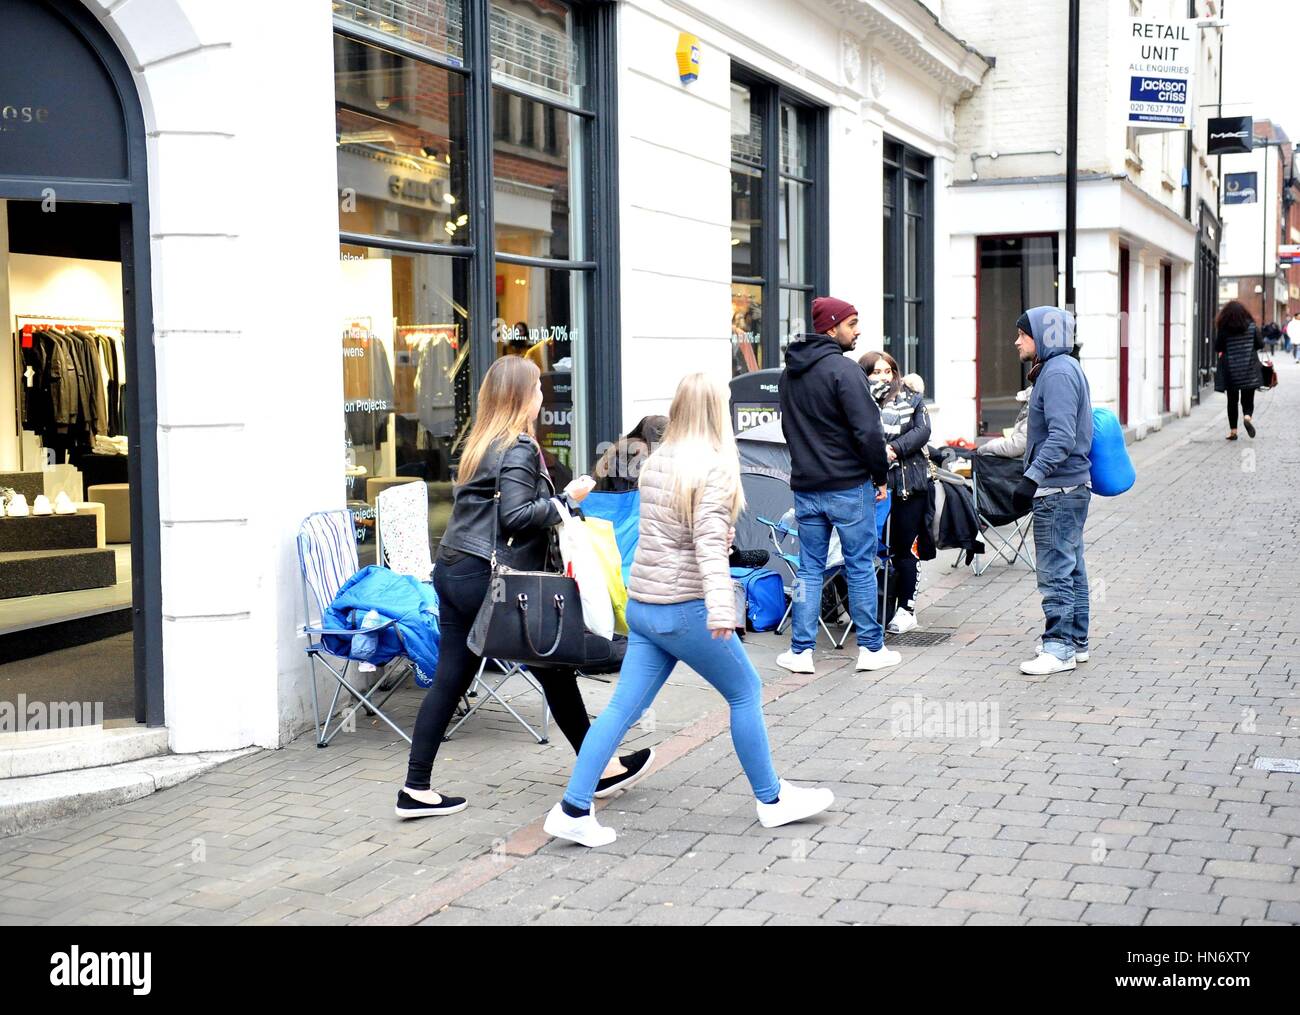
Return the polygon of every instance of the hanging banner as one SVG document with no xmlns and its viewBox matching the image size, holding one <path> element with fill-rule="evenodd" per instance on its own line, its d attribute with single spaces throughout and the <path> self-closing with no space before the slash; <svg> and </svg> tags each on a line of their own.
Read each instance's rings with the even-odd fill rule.
<svg viewBox="0 0 1300 1015">
<path fill-rule="evenodd" d="M 1224 204 L 1236 204 L 1255 203 L 1257 199 L 1257 172 L 1246 172 L 1225 174 L 1224 199 Z"/>
<path fill-rule="evenodd" d="M 1186 130 L 1192 127 L 1194 70 L 1199 40 L 1195 21 L 1189 19 L 1166 21 L 1128 19 L 1129 31 L 1124 50 L 1129 62 L 1128 126 L 1150 130 Z"/>
<path fill-rule="evenodd" d="M 1220 155 L 1248 153 L 1253 150 L 1253 116 L 1248 116 L 1210 118 L 1208 122 L 1206 154 L 1211 156 Z"/>
</svg>

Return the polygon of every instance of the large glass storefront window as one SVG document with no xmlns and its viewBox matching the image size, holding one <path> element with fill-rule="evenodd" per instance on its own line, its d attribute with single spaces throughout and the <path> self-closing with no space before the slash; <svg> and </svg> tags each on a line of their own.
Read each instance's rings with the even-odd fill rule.
<svg viewBox="0 0 1300 1015">
<path fill-rule="evenodd" d="M 824 177 L 824 111 L 795 101 L 777 85 L 745 75 L 731 81 L 732 270 L 732 328 L 733 374 L 738 375 L 780 364 L 790 339 L 809 330 L 814 291 L 826 282 L 826 217 L 817 180 Z M 764 320 L 763 305 L 774 304 L 776 312 Z"/>
<path fill-rule="evenodd" d="M 542 371 L 544 403 L 537 434 L 557 485 L 584 470 L 590 462 L 589 392 L 592 386 L 590 357 L 610 354 L 587 341 L 599 265 L 588 208 L 591 153 L 598 125 L 596 111 L 584 104 L 592 91 L 586 84 L 595 19 L 608 13 L 549 0 L 335 0 L 336 124 L 339 160 L 342 320 L 344 371 L 344 467 L 349 501 L 357 515 L 359 539 L 368 540 L 376 494 L 392 484 L 421 481 L 430 488 L 430 536 L 435 542 L 446 526 L 456 465 L 470 426 L 478 384 L 494 358 L 525 355 Z M 490 73 L 474 64 L 474 54 L 487 49 Z M 486 137 L 472 133 L 471 123 L 490 123 Z"/>
<path fill-rule="evenodd" d="M 933 275 L 932 216 L 930 212 L 930 180 L 932 159 L 886 137 L 884 154 L 883 193 L 883 344 L 905 373 L 918 373 L 925 381 L 927 393 L 933 395 Z"/>
</svg>

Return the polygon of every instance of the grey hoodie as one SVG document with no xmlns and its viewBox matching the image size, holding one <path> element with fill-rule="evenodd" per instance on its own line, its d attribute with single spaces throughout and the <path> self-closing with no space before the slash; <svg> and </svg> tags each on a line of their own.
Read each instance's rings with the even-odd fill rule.
<svg viewBox="0 0 1300 1015">
<path fill-rule="evenodd" d="M 1092 409 L 1088 382 L 1080 364 L 1070 353 L 1074 347 L 1075 320 L 1069 311 L 1043 305 L 1027 311 L 1038 359 L 1043 364 L 1030 394 L 1024 476 L 1042 487 L 1069 487 L 1088 483 L 1090 476 L 1089 454 L 1093 435 Z"/>
</svg>

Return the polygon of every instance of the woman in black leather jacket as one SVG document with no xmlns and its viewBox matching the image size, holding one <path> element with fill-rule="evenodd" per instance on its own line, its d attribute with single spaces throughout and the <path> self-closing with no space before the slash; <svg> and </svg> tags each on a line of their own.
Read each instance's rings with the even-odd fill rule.
<svg viewBox="0 0 1300 1015">
<path fill-rule="evenodd" d="M 456 706 L 472 682 L 482 660 L 467 645 L 467 636 L 488 589 L 493 554 L 498 563 L 516 570 L 546 570 L 551 542 L 551 530 L 561 522 L 557 501 L 574 511 L 592 487 L 590 479 L 576 479 L 557 495 L 532 432 L 543 400 L 538 367 L 520 356 L 498 359 L 487 372 L 479 392 L 476 418 L 460 462 L 451 518 L 440 542 L 433 582 L 439 599 L 440 648 L 436 674 L 417 715 L 405 786 L 398 794 L 396 816 L 408 818 L 456 813 L 465 808 L 467 801 L 431 790 L 431 768 Z M 543 686 L 552 715 L 576 753 L 590 725 L 573 669 L 529 667 Z M 641 750 L 611 762 L 598 785 L 598 795 L 607 796 L 647 775 L 654 755 L 652 750 Z"/>
<path fill-rule="evenodd" d="M 925 448 L 931 434 L 930 422 L 923 395 L 902 383 L 895 360 L 886 352 L 868 352 L 860 360 L 874 399 L 880 407 L 889 465 L 887 482 L 891 496 L 889 541 L 891 558 L 896 576 L 895 591 L 896 607 L 887 628 L 890 633 L 905 633 L 916 628 L 915 601 L 917 582 L 917 560 L 912 547 L 921 532 L 929 500 L 930 470 Z"/>
</svg>

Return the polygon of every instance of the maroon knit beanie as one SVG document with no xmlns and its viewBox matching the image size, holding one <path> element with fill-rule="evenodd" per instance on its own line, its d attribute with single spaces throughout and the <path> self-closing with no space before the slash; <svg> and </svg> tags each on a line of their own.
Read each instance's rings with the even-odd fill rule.
<svg viewBox="0 0 1300 1015">
<path fill-rule="evenodd" d="M 813 300 L 813 330 L 818 334 L 824 334 L 848 318 L 858 314 L 856 308 L 848 302 L 832 297 L 819 297 Z"/>
</svg>

